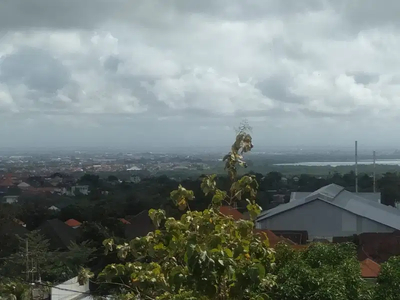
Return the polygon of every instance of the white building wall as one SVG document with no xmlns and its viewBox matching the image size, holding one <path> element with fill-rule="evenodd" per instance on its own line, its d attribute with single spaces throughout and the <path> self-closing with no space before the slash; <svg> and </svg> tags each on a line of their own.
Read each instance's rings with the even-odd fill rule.
<svg viewBox="0 0 400 300">
<path fill-rule="evenodd" d="M 75 277 L 55 287 L 51 288 L 51 300 L 67 300 L 80 299 L 85 297 L 86 296 L 90 296 L 89 293 L 89 285 L 88 283 L 84 285 L 79 285 L 78 281 L 78 277 Z"/>
</svg>

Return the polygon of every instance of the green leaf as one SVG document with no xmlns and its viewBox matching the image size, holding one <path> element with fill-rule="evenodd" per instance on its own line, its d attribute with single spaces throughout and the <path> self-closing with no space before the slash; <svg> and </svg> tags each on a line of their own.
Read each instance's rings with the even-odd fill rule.
<svg viewBox="0 0 400 300">
<path fill-rule="evenodd" d="M 228 248 L 224 248 L 224 251 L 229 258 L 233 258 L 233 254 L 232 250 Z"/>
<path fill-rule="evenodd" d="M 262 264 L 258 263 L 256 266 L 258 269 L 258 274 L 260 278 L 264 278 L 266 274 L 266 272 L 265 268 Z"/>
<path fill-rule="evenodd" d="M 218 207 L 221 206 L 223 200 L 226 198 L 227 194 L 227 193 L 218 189 L 217 189 L 212 199 L 212 203 L 214 207 Z"/>
<path fill-rule="evenodd" d="M 105 251 L 106 255 L 109 254 L 107 253 L 113 251 L 114 241 L 111 237 L 110 239 L 107 239 L 103 241 L 103 246 L 105 247 Z"/>
<path fill-rule="evenodd" d="M 149 212 L 149 216 L 153 223 L 156 228 L 159 228 L 162 221 L 165 220 L 166 216 L 166 214 L 164 210 L 158 209 L 160 210 L 150 209 Z"/>
<path fill-rule="evenodd" d="M 246 205 L 248 206 L 246 207 L 249 212 L 251 219 L 254 220 L 258 217 L 261 212 L 261 207 L 259 205 L 255 204 L 248 204 L 250 205 Z"/>
<path fill-rule="evenodd" d="M 166 249 L 165 245 L 164 244 L 160 242 L 159 244 L 158 242 L 158 244 L 154 246 L 154 250 L 162 250 Z"/>
</svg>

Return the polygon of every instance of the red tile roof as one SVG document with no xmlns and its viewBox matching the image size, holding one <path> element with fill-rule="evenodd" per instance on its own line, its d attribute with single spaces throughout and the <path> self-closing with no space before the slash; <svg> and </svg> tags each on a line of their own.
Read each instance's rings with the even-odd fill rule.
<svg viewBox="0 0 400 300">
<path fill-rule="evenodd" d="M 254 233 L 256 234 L 260 234 L 265 237 L 265 235 L 269 238 L 270 247 L 274 248 L 277 244 L 281 242 L 284 243 L 288 245 L 292 248 L 296 250 L 306 250 L 308 246 L 309 245 L 299 245 L 289 239 L 282 237 L 280 237 L 275 234 L 270 230 L 262 229 L 254 229 Z"/>
<path fill-rule="evenodd" d="M 118 219 L 124 224 L 128 225 L 131 224 L 130 222 L 123 218 Z"/>
<path fill-rule="evenodd" d="M 275 247 L 278 243 L 282 241 L 282 239 L 275 235 L 272 231 L 264 229 L 254 229 L 254 233 L 260 235 L 263 240 L 265 237 L 265 235 L 268 239 L 270 244 L 270 247 Z"/>
<path fill-rule="evenodd" d="M 220 212 L 224 215 L 233 217 L 233 219 L 237 221 L 243 219 L 243 214 L 238 211 L 237 209 L 233 208 L 230 206 L 221 206 L 220 208 Z"/>
<path fill-rule="evenodd" d="M 12 174 L 8 174 L 6 175 L 2 178 L 0 180 L 0 186 L 3 187 L 13 186 L 14 185 L 14 181 L 12 177 Z"/>
<path fill-rule="evenodd" d="M 361 262 L 360 261 L 361 270 L 361 274 L 363 278 L 377 278 L 380 272 L 381 268 L 381 267 L 379 264 L 368 258 Z"/>
<path fill-rule="evenodd" d="M 66 221 L 65 220 L 65 224 L 71 227 L 76 227 L 82 225 L 80 224 L 83 224 L 78 221 L 74 219 L 70 219 Z"/>
</svg>

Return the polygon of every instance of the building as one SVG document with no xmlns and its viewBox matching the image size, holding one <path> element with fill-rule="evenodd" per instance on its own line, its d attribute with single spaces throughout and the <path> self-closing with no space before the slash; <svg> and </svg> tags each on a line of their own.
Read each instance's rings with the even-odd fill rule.
<svg viewBox="0 0 400 300">
<path fill-rule="evenodd" d="M 357 193 L 357 195 L 362 197 L 368 200 L 375 201 L 373 202 L 381 203 L 381 193 Z M 290 201 L 293 201 L 301 199 L 306 197 L 313 193 L 311 192 L 292 192 L 290 196 Z"/>
<path fill-rule="evenodd" d="M 272 204 L 281 204 L 285 203 L 285 195 L 283 194 L 275 194 L 271 197 L 273 198 L 272 200 Z"/>
<path fill-rule="evenodd" d="M 15 178 L 11 175 L 13 174 L 8 174 L 6 175 L 1 178 L 0 179 L 0 187 L 8 188 L 14 185 Z"/>
<path fill-rule="evenodd" d="M 76 196 L 77 194 L 88 195 L 89 193 L 89 186 L 87 185 L 79 185 L 75 186 L 71 186 L 69 190 L 67 189 L 64 190 L 65 194 L 65 195 L 70 196 Z"/>
<path fill-rule="evenodd" d="M 375 282 L 379 275 L 381 270 L 381 266 L 379 264 L 372 260 L 368 258 L 360 262 L 361 272 L 361 276 L 366 280 L 373 282 Z"/>
<path fill-rule="evenodd" d="M 236 209 L 230 206 L 221 206 L 220 208 L 220 212 L 224 215 L 230 217 L 231 217 L 236 221 L 243 219 L 244 219 L 244 217 L 242 213 L 241 213 Z"/>
<path fill-rule="evenodd" d="M 123 218 L 119 218 L 119 222 L 120 220 L 123 224 L 127 225 L 130 225 L 131 223 L 125 219 Z"/>
<path fill-rule="evenodd" d="M 307 231 L 310 239 L 321 238 L 331 240 L 336 236 L 347 236 L 369 232 L 393 232 L 400 229 L 400 210 L 379 203 L 376 195 L 355 194 L 347 191 L 342 187 L 334 184 L 330 184 L 314 192 L 292 197 L 292 201 L 264 212 L 258 217 L 256 226 L 260 229 L 279 230 L 302 230 Z"/>
<path fill-rule="evenodd" d="M 5 196 L 1 199 L 3 199 L 3 203 L 14 204 L 12 203 L 17 203 L 18 201 L 19 196 L 7 195 L 9 196 Z"/>
<path fill-rule="evenodd" d="M 78 235 L 77 231 L 72 228 L 61 221 L 57 219 L 48 220 L 41 224 L 38 229 L 41 234 L 45 236 L 45 238 L 49 240 L 51 250 L 67 250 L 70 245 L 74 242 L 76 242 Z"/>
<path fill-rule="evenodd" d="M 59 208 L 53 205 L 54 206 L 51 206 L 47 209 L 55 212 L 59 212 L 61 210 Z"/>
<path fill-rule="evenodd" d="M 89 283 L 84 284 L 80 285 L 78 281 L 78 277 L 75 277 L 71 279 L 58 285 L 51 288 L 51 299 L 54 300 L 65 300 L 82 299 L 86 297 L 90 297 L 90 299 L 94 299 L 90 296 Z"/>
<path fill-rule="evenodd" d="M 25 182 L 22 182 L 17 185 L 19 189 L 24 190 L 30 189 L 31 187 L 31 185 Z"/>
<path fill-rule="evenodd" d="M 74 219 L 70 219 L 64 222 L 64 223 L 74 229 L 75 229 L 79 228 L 82 224 L 82 223 Z"/>
<path fill-rule="evenodd" d="M 353 236 L 353 241 L 357 245 L 357 249 L 358 255 L 359 260 L 364 260 L 368 258 L 372 259 L 376 262 L 380 264 L 385 262 L 392 257 L 400 255 L 400 232 L 398 231 L 391 233 L 364 233 L 357 236 Z"/>
</svg>

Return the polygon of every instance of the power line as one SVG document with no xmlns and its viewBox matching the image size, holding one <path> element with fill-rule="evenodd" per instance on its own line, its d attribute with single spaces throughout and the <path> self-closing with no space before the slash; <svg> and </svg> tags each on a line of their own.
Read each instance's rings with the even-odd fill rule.
<svg viewBox="0 0 400 300">
<path fill-rule="evenodd" d="M 35 282 L 33 283 L 29 281 L 23 280 L 26 283 L 30 285 L 38 285 L 46 287 L 48 287 L 64 291 L 67 291 L 76 293 L 80 294 L 93 295 L 89 292 L 77 291 L 72 289 L 64 288 L 57 286 L 52 285 L 41 282 Z"/>
</svg>

